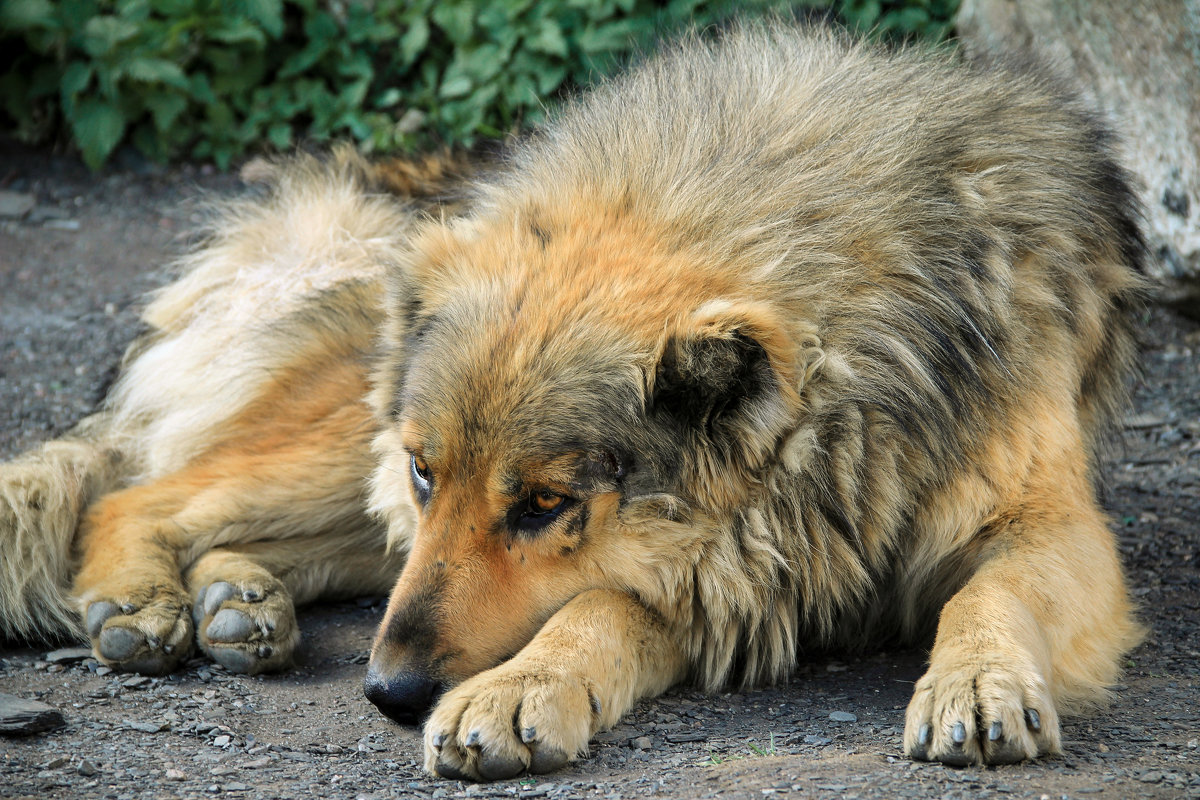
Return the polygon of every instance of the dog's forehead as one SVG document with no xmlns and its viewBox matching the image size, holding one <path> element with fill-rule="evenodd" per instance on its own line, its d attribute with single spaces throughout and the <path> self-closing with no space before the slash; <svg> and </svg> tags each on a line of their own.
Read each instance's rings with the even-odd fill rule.
<svg viewBox="0 0 1200 800">
<path fill-rule="evenodd" d="M 577 315 L 556 313 L 556 309 L 531 307 L 515 292 L 504 294 L 466 291 L 433 314 L 411 356 L 403 390 L 403 416 L 420 435 L 426 448 L 456 460 L 503 459 L 507 464 L 546 463 L 615 448 L 642 411 L 644 376 L 635 348 L 617 332 Z"/>
</svg>

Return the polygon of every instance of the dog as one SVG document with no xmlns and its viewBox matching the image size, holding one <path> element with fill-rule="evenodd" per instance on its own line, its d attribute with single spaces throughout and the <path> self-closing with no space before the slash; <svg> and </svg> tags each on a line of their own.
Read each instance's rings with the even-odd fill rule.
<svg viewBox="0 0 1200 800">
<path fill-rule="evenodd" d="M 395 721 L 424 724 L 425 767 L 444 777 L 488 780 L 553 770 L 584 754 L 591 735 L 613 724 L 636 702 L 686 680 L 712 691 L 784 680 L 805 648 L 934 641 L 906 715 L 904 750 L 913 758 L 954 764 L 1015 762 L 1060 750 L 1059 716 L 1103 700 L 1139 630 L 1095 486 L 1104 436 L 1126 401 L 1127 377 L 1138 359 L 1133 319 L 1145 292 L 1138 210 L 1104 124 L 1059 83 L 1031 67 L 959 64 L 949 55 L 868 45 L 843 34 L 777 22 L 735 26 L 714 39 L 692 36 L 578 98 L 493 166 L 446 158 L 370 163 L 345 150 L 258 166 L 266 193 L 226 205 L 178 278 L 146 308 L 150 332 L 135 343 L 105 407 L 69 435 L 6 465 L 0 473 L 1 619 L 8 636 L 78 631 L 104 663 L 135 672 L 166 673 L 194 646 L 232 670 L 253 673 L 285 667 L 298 640 L 294 604 L 332 596 L 392 591 L 364 679 L 366 696 Z"/>
</svg>

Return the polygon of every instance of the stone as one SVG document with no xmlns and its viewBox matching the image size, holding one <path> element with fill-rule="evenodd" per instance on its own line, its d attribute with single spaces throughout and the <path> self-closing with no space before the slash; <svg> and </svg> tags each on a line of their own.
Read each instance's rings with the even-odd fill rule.
<svg viewBox="0 0 1200 800">
<path fill-rule="evenodd" d="M 88 659 L 92 656 L 92 649 L 85 647 L 76 647 L 74 648 L 64 648 L 55 650 L 48 653 L 44 656 L 44 660 L 53 664 L 61 664 L 74 663 Z"/>
<path fill-rule="evenodd" d="M 64 717 L 59 710 L 47 704 L 6 694 L 0 694 L 0 735 L 30 735 L 55 729 L 65 725 Z"/>
<path fill-rule="evenodd" d="M 1146 233 L 1151 252 L 1147 270 L 1163 286 L 1161 299 L 1200 318 L 1200 100 L 1200 49 L 1194 45 L 1200 35 L 1200 17 L 1193 4 L 1167 0 L 1020 0 L 963 0 L 957 19 L 957 32 L 968 56 L 1024 52 L 1067 73 L 1082 89 L 1085 99 L 1108 115 L 1120 136 L 1118 159 L 1139 178 L 1138 194 L 1146 210 Z"/>
<path fill-rule="evenodd" d="M 836 722 L 852 723 L 857 721 L 857 716 L 852 713 L 840 711 L 835 711 L 829 714 L 829 720 Z"/>
<path fill-rule="evenodd" d="M 36 203 L 35 199 L 31 194 L 6 190 L 0 190 L 0 218 L 6 218 L 19 219 L 25 217 L 34 207 Z"/>
</svg>

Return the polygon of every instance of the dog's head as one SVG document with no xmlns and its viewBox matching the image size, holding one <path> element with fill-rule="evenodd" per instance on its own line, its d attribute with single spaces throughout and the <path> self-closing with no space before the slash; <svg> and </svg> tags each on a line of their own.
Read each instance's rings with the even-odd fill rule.
<svg viewBox="0 0 1200 800">
<path fill-rule="evenodd" d="M 683 596 L 707 537 L 705 519 L 745 501 L 754 470 L 766 459 L 798 401 L 793 338 L 767 307 L 743 300 L 745 288 L 660 234 L 619 215 L 599 212 L 569 222 L 532 214 L 433 225 L 416 238 L 413 259 L 400 270 L 391 296 L 385 360 L 377 374 L 373 397 L 381 427 L 372 500 L 390 521 L 394 545 L 407 548 L 408 557 L 374 644 L 366 687 L 369 698 L 397 721 L 418 721 L 442 689 L 504 661 L 524 647 L 553 614 L 578 593 L 599 587 L 627 591 L 673 620 L 692 598 Z"/>
</svg>

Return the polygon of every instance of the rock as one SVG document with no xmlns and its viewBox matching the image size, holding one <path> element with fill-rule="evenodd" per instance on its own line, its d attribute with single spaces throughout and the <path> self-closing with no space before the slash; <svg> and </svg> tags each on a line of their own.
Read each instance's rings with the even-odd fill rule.
<svg viewBox="0 0 1200 800">
<path fill-rule="evenodd" d="M 164 776 L 166 780 L 175 781 L 181 781 L 186 780 L 186 774 L 181 770 L 174 768 L 168 768 L 165 773 Z"/>
<path fill-rule="evenodd" d="M 34 207 L 36 203 L 35 198 L 30 194 L 5 190 L 0 190 L 0 218 L 20 219 L 26 216 Z"/>
<path fill-rule="evenodd" d="M 652 743 L 650 737 L 646 736 L 640 736 L 631 740 L 630 745 L 633 749 L 642 751 L 651 749 Z"/>
<path fill-rule="evenodd" d="M 74 663 L 88 659 L 92 656 L 92 652 L 90 648 L 84 647 L 77 647 L 73 648 L 65 648 L 52 651 L 48 653 L 44 656 L 44 660 L 50 663 L 65 664 Z"/>
<path fill-rule="evenodd" d="M 126 726 L 133 730 L 148 733 L 156 733 L 165 730 L 169 726 L 159 723 L 141 721 L 127 721 Z"/>
<path fill-rule="evenodd" d="M 29 700 L 6 694 L 0 694 L 0 735 L 29 735 L 55 729 L 64 725 L 65 721 L 62 714 L 58 709 L 41 702 Z"/>
<path fill-rule="evenodd" d="M 100 773 L 98 768 L 91 760 L 83 760 L 77 768 L 77 772 L 84 777 L 93 777 Z"/>
<path fill-rule="evenodd" d="M 1122 135 L 1120 158 L 1142 183 L 1138 194 L 1146 209 L 1146 232 L 1152 254 L 1147 270 L 1165 286 L 1163 299 L 1194 316 L 1200 316 L 1200 101 L 1200 49 L 1194 45 L 1200 35 L 1200 18 L 1193 3 L 1159 0 L 1132 3 L 1120 0 L 963 0 L 957 20 L 958 34 L 968 55 L 1025 51 L 1068 72 L 1083 89 L 1086 99 L 1106 112 Z"/>
<path fill-rule="evenodd" d="M 220 748 L 223 748 L 229 745 L 231 741 L 231 737 L 228 735 L 221 735 L 216 737 L 213 741 L 213 745 Z"/>
<path fill-rule="evenodd" d="M 829 718 L 831 721 L 838 722 L 852 723 L 857 721 L 857 716 L 852 713 L 840 711 L 834 711 L 829 714 Z"/>
</svg>

